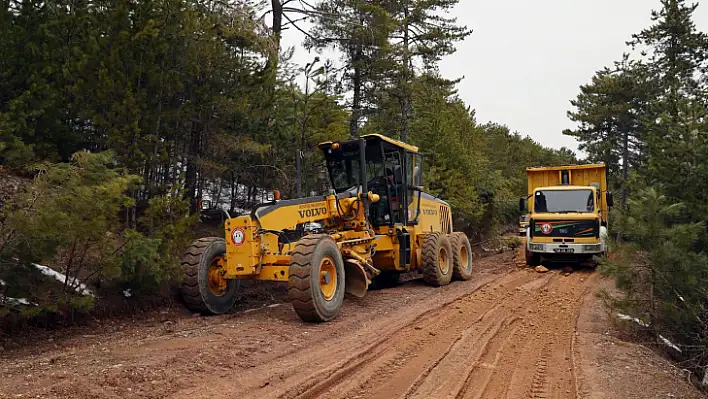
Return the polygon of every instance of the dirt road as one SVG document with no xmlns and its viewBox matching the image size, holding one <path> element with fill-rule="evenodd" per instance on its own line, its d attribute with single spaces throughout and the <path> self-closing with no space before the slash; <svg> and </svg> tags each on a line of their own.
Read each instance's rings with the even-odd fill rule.
<svg viewBox="0 0 708 399">
<path fill-rule="evenodd" d="M 415 280 L 391 289 L 370 292 L 365 299 L 347 299 L 342 315 L 332 323 L 314 325 L 301 323 L 288 305 L 267 307 L 250 313 L 215 317 L 195 317 L 170 313 L 169 320 L 97 331 L 93 334 L 41 344 L 32 350 L 13 352 L 1 360 L 0 397 L 87 398 L 527 398 L 633 397 L 611 395 L 592 365 L 598 357 L 595 340 L 586 339 L 587 349 L 578 348 L 578 317 L 597 286 L 599 275 L 580 270 L 568 275 L 556 270 L 543 274 L 516 268 L 508 253 L 479 261 L 476 279 L 440 288 L 430 288 Z"/>
</svg>

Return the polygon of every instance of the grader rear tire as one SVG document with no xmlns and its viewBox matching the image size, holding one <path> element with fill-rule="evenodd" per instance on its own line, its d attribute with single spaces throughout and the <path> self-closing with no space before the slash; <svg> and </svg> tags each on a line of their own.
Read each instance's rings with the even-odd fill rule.
<svg viewBox="0 0 708 399">
<path fill-rule="evenodd" d="M 450 239 L 452 248 L 453 260 L 453 278 L 457 280 L 466 281 L 471 279 L 473 267 L 472 260 L 472 249 L 469 240 L 465 234 L 461 232 L 455 232 L 450 235 Z"/>
<path fill-rule="evenodd" d="M 430 233 L 424 238 L 421 253 L 423 279 L 428 285 L 435 286 L 443 286 L 450 283 L 453 275 L 452 249 L 450 241 L 447 236 L 441 233 Z"/>
<path fill-rule="evenodd" d="M 237 299 L 237 294 L 239 286 L 239 280 L 227 279 L 223 278 L 223 261 L 225 253 L 225 242 L 223 238 L 209 237 L 194 241 L 186 251 L 181 262 L 183 277 L 181 288 L 182 298 L 189 310 L 205 314 L 222 314 L 228 312 L 234 305 Z"/>
<path fill-rule="evenodd" d="M 344 299 L 345 287 L 345 279 L 344 262 L 338 246 L 330 236 L 325 234 L 305 236 L 297 244 L 292 254 L 288 282 L 288 294 L 294 310 L 303 321 L 310 322 L 325 322 L 334 319 L 339 313 Z"/>
</svg>

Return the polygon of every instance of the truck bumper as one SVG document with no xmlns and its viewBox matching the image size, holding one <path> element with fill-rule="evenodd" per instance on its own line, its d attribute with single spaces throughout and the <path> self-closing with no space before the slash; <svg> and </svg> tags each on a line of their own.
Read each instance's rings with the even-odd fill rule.
<svg viewBox="0 0 708 399">
<path fill-rule="evenodd" d="M 604 251 L 604 245 L 601 243 L 536 243 L 531 242 L 527 244 L 527 250 L 534 253 L 553 255 L 601 255 Z"/>
</svg>

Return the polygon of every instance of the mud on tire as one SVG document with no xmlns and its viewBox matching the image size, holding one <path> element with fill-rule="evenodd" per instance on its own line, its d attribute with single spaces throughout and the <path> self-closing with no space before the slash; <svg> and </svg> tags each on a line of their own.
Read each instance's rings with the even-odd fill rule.
<svg viewBox="0 0 708 399">
<path fill-rule="evenodd" d="M 239 280 L 226 280 L 224 290 L 217 295 L 210 290 L 209 271 L 217 259 L 225 255 L 225 242 L 223 238 L 210 237 L 196 240 L 187 248 L 181 262 L 181 267 L 183 275 L 183 280 L 181 286 L 181 297 L 190 311 L 206 314 L 220 314 L 228 312 L 234 305 L 237 299 L 236 295 L 239 287 Z"/>
<path fill-rule="evenodd" d="M 436 286 L 441 286 L 449 284 L 453 275 L 452 248 L 450 241 L 445 234 L 437 233 L 431 233 L 425 236 L 421 250 L 423 278 L 427 285 Z"/>
<path fill-rule="evenodd" d="M 527 266 L 533 267 L 538 266 L 541 264 L 540 257 L 540 255 L 529 251 L 525 246 L 524 248 L 525 258 L 525 262 Z"/>
<path fill-rule="evenodd" d="M 473 263 L 472 258 L 472 250 L 468 237 L 462 232 L 455 232 L 450 235 L 450 240 L 452 249 L 453 267 L 453 278 L 457 280 L 466 281 L 472 278 Z"/>
<path fill-rule="evenodd" d="M 312 322 L 324 322 L 334 319 L 339 313 L 344 299 L 345 287 L 345 279 L 344 262 L 338 246 L 330 236 L 325 234 L 305 236 L 297 244 L 291 256 L 288 284 L 288 296 L 296 313 L 303 321 Z"/>
</svg>

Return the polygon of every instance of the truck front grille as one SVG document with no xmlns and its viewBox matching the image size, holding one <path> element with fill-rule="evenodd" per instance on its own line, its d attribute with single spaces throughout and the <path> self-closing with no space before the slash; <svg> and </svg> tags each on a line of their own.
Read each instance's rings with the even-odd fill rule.
<svg viewBox="0 0 708 399">
<path fill-rule="evenodd" d="M 533 236 L 542 237 L 565 237 L 582 238 L 599 237 L 599 224 L 598 220 L 591 220 L 573 221 L 569 220 L 563 221 L 550 221 L 534 220 Z M 562 240 L 565 242 L 573 242 L 573 240 Z"/>
</svg>

